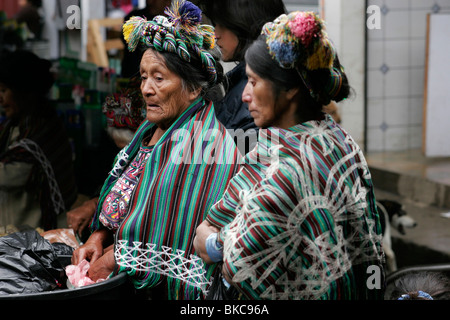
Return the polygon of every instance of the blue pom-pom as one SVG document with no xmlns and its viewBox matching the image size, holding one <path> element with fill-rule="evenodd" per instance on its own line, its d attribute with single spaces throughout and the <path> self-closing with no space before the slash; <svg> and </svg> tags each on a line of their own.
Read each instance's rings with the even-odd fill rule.
<svg viewBox="0 0 450 320">
<path fill-rule="evenodd" d="M 269 45 L 270 52 L 272 53 L 276 60 L 280 65 L 281 67 L 286 68 L 290 68 L 294 65 L 297 60 L 299 55 L 295 49 L 294 44 L 274 41 L 272 41 Z"/>
<path fill-rule="evenodd" d="M 180 16 L 184 18 L 182 19 L 190 20 L 192 24 L 193 23 L 200 23 L 202 19 L 202 11 L 195 5 L 192 2 L 188 1 L 184 1 L 181 5 L 179 10 Z"/>
</svg>

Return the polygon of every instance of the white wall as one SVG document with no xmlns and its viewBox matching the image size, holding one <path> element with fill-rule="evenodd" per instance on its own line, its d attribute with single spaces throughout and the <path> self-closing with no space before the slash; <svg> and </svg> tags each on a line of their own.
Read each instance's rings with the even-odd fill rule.
<svg viewBox="0 0 450 320">
<path fill-rule="evenodd" d="M 105 1 L 97 0 L 43 0 L 43 11 L 45 22 L 43 37 L 48 40 L 49 48 L 49 59 L 56 59 L 61 56 L 72 57 L 85 60 L 87 56 L 86 46 L 87 42 L 88 19 L 105 18 Z M 71 5 L 80 3 L 81 11 L 81 29 L 73 29 L 69 30 L 66 25 L 67 13 L 67 8 Z M 64 16 L 61 17 L 61 12 Z"/>
<path fill-rule="evenodd" d="M 367 149 L 372 152 L 385 151 L 401 151 L 422 148 L 424 83 L 425 73 L 426 19 L 428 13 L 441 13 L 450 10 L 450 0 L 368 0 L 368 5 L 375 5 L 381 8 L 381 29 L 368 30 L 367 43 L 367 80 L 368 84 L 367 101 L 368 118 L 367 135 Z"/>
<path fill-rule="evenodd" d="M 57 14 L 56 9 L 56 0 L 43 0 L 43 8 L 42 6 L 45 23 L 43 33 L 43 37 L 48 40 L 49 46 L 49 59 L 57 59 L 59 56 L 59 37 L 55 19 Z"/>
<path fill-rule="evenodd" d="M 87 57 L 87 49 L 86 51 L 87 43 L 87 39 L 88 23 L 89 19 L 100 19 L 105 18 L 106 11 L 105 8 L 105 1 L 81 0 L 82 17 L 81 40 L 81 60 L 86 61 Z"/>
<path fill-rule="evenodd" d="M 364 1 L 358 0 L 321 0 L 321 7 L 320 12 L 324 12 L 322 17 L 325 21 L 328 35 L 337 48 L 338 55 L 341 63 L 344 67 L 350 84 L 354 91 L 354 96 L 338 104 L 338 106 L 342 119 L 342 125 L 362 148 L 364 147 L 364 135 L 365 129 L 364 125 L 365 113 L 365 33 L 366 23 L 365 14 L 366 10 Z"/>
</svg>

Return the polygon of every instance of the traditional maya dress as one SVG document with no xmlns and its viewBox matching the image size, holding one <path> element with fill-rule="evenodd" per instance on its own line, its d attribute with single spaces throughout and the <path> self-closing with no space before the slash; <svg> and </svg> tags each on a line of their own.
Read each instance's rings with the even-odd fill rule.
<svg viewBox="0 0 450 320">
<path fill-rule="evenodd" d="M 150 148 L 143 146 L 142 141 L 151 135 L 156 125 L 146 121 L 139 127 L 132 141 L 117 156 L 114 166 L 101 191 L 98 209 L 92 224 L 94 231 L 102 225 L 116 231 L 115 246 L 115 258 L 120 272 L 127 272 L 137 288 L 153 287 L 165 281 L 167 285 L 169 299 L 199 299 L 210 282 L 209 278 L 212 272 L 194 252 L 193 242 L 196 228 L 204 219 L 209 210 L 221 197 L 229 181 L 236 172 L 241 161 L 239 153 L 234 142 L 223 126 L 215 117 L 213 104 L 200 98 L 189 107 L 154 146 Z"/>
<path fill-rule="evenodd" d="M 324 121 L 312 121 L 297 125 L 287 130 L 272 128 L 260 131 L 258 146 L 245 157 L 241 170 L 232 180 L 222 200 L 213 207 L 206 219 L 215 226 L 224 226 L 217 240 L 224 245 L 223 259 L 224 267 L 247 299 L 363 299 L 382 298 L 381 290 L 377 290 L 367 285 L 369 267 L 374 266 L 380 273 L 379 284 L 383 285 L 384 277 L 382 266 L 381 229 L 375 203 L 374 191 L 367 163 L 359 147 L 347 133 L 327 115 Z"/>
</svg>

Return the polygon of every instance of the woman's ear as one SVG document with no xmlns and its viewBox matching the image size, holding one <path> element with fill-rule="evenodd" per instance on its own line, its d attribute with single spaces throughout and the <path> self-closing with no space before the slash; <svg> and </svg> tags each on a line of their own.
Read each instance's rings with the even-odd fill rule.
<svg viewBox="0 0 450 320">
<path fill-rule="evenodd" d="M 199 88 L 197 88 L 189 92 L 189 97 L 191 101 L 192 101 L 196 100 L 201 93 L 202 89 L 200 86 Z"/>
<path fill-rule="evenodd" d="M 297 87 L 296 87 L 286 90 L 286 97 L 288 100 L 292 100 L 299 92 L 299 88 Z"/>
</svg>

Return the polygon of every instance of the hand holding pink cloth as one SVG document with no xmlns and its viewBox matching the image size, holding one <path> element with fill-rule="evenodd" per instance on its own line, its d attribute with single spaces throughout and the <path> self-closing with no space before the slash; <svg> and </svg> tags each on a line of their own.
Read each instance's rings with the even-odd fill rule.
<svg viewBox="0 0 450 320">
<path fill-rule="evenodd" d="M 100 282 L 106 280 L 104 279 L 100 279 L 96 281 L 93 281 L 93 280 L 89 278 L 87 274 L 90 267 L 90 263 L 85 259 L 84 259 L 77 265 L 71 265 L 67 266 L 65 270 L 67 276 L 70 283 L 73 287 L 77 288 L 96 283 Z"/>
</svg>

